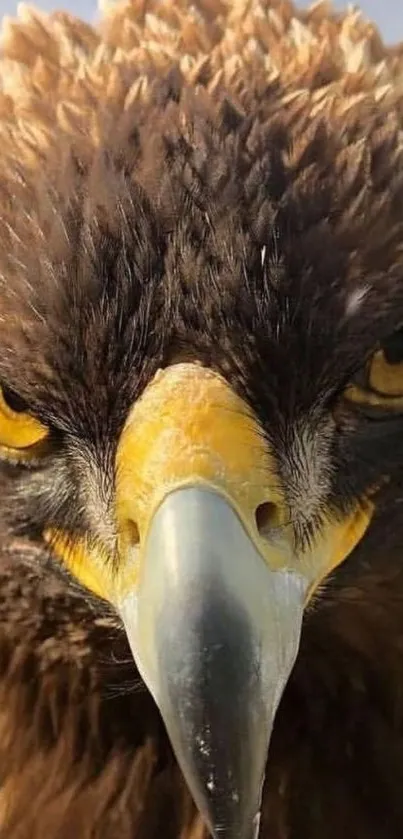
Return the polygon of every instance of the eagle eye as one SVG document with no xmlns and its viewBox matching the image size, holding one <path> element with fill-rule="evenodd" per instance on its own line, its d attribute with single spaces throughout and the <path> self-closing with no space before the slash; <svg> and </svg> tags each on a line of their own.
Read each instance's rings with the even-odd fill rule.
<svg viewBox="0 0 403 839">
<path fill-rule="evenodd" d="M 386 360 L 390 365 L 395 365 L 403 362 L 403 326 L 390 335 L 389 337 L 380 343 Z"/>
<path fill-rule="evenodd" d="M 35 418 L 27 411 L 27 407 L 24 402 L 19 396 L 9 389 L 0 387 L 0 447 L 4 449 L 17 450 L 28 449 L 42 441 L 48 434 L 47 428 Z"/>
<path fill-rule="evenodd" d="M 353 381 L 347 388 L 346 396 L 349 400 L 362 405 L 384 408 L 403 408 L 403 326 L 381 341 L 378 348 L 355 377 Z"/>
</svg>

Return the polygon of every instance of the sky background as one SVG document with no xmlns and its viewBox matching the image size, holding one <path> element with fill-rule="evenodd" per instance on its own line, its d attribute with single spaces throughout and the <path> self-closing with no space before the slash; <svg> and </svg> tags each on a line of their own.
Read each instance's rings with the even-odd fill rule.
<svg viewBox="0 0 403 839">
<path fill-rule="evenodd" d="M 376 21 L 382 33 L 385 40 L 391 43 L 403 40 L 403 0 L 362 0 L 355 5 L 360 6 L 367 16 Z M 90 21 L 95 19 L 97 4 L 97 0 L 30 0 L 31 4 L 35 5 L 45 11 L 49 11 L 59 8 L 64 8 Z M 0 17 L 4 14 L 15 14 L 18 0 L 0 0 Z M 348 5 L 342 0 L 334 0 L 334 7 L 340 9 Z M 302 0 L 297 1 L 297 5 L 306 6 L 310 4 Z"/>
</svg>

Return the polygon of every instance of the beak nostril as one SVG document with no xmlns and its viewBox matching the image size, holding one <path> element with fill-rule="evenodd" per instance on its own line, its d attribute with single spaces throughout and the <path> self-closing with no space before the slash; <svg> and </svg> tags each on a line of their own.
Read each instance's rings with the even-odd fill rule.
<svg viewBox="0 0 403 839">
<path fill-rule="evenodd" d="M 138 526 L 134 521 L 130 519 L 127 523 L 127 527 L 128 537 L 129 542 L 132 547 L 137 546 L 140 542 L 140 534 Z"/>
<path fill-rule="evenodd" d="M 278 524 L 278 510 L 277 505 L 271 502 L 264 502 L 257 507 L 255 515 L 257 528 L 260 536 L 264 537 L 268 534 L 270 530 Z"/>
</svg>

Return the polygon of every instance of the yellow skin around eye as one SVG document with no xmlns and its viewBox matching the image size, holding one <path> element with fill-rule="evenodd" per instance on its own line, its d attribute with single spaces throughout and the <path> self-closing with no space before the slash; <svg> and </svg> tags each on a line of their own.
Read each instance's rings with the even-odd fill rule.
<svg viewBox="0 0 403 839">
<path fill-rule="evenodd" d="M 376 407 L 395 408 L 403 408 L 403 363 L 393 364 L 388 363 L 382 350 L 375 353 L 370 362 L 368 381 L 368 387 L 367 389 L 354 384 L 349 386 L 345 392 L 346 398 L 358 404 L 367 405 Z"/>
<path fill-rule="evenodd" d="M 15 449 L 23 449 L 28 448 L 42 441 L 47 435 L 47 429 L 37 420 L 28 414 L 16 412 L 9 408 L 4 399 L 3 394 L 0 387 L 0 447 Z"/>
</svg>

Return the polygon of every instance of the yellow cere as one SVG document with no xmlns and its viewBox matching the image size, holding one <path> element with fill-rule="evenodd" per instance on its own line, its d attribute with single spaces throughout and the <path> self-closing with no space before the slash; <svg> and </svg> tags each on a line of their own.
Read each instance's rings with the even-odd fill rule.
<svg viewBox="0 0 403 839">
<path fill-rule="evenodd" d="M 280 507 L 282 503 L 282 495 L 271 454 L 257 423 L 243 401 L 222 377 L 208 369 L 193 363 L 178 363 L 160 372 L 135 405 L 127 421 L 118 450 L 117 461 L 117 513 L 123 531 L 129 519 L 136 524 L 141 540 L 145 538 L 149 522 L 159 504 L 171 490 L 189 484 L 204 484 L 229 498 L 249 529 L 256 530 L 255 509 L 262 503 L 269 500 Z"/>
<path fill-rule="evenodd" d="M 221 376 L 195 363 L 186 362 L 175 364 L 159 372 L 132 408 L 118 444 L 116 468 L 116 514 L 120 560 L 116 572 L 101 554 L 87 549 L 83 543 L 74 546 L 60 534 L 47 534 L 58 554 L 82 583 L 96 593 L 117 604 L 121 597 L 135 590 L 148 528 L 157 509 L 167 494 L 186 485 L 205 486 L 223 495 L 238 513 L 247 531 L 266 562 L 272 569 L 285 567 L 306 575 L 311 593 L 324 577 L 350 553 L 361 538 L 372 516 L 372 507 L 364 505 L 340 522 L 331 519 L 314 544 L 302 555 L 296 553 L 289 513 L 277 473 L 275 456 L 268 445 L 257 421 L 244 402 Z M 259 530 L 256 513 L 261 504 L 270 506 L 272 524 L 279 528 L 280 540 L 266 539 Z"/>
<path fill-rule="evenodd" d="M 46 438 L 48 431 L 41 423 L 29 414 L 14 411 L 7 405 L 3 393 L 0 387 L 0 446 L 6 449 L 17 450 L 29 449 Z"/>
</svg>

